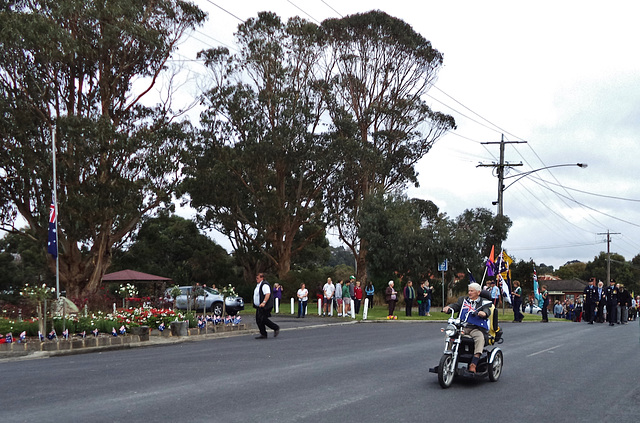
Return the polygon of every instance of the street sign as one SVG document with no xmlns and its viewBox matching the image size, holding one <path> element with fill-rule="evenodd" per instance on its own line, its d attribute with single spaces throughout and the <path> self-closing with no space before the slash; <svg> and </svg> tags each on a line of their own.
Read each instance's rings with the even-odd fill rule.
<svg viewBox="0 0 640 423">
<path fill-rule="evenodd" d="M 438 271 L 448 271 L 448 259 L 445 259 L 444 262 L 438 264 Z"/>
</svg>

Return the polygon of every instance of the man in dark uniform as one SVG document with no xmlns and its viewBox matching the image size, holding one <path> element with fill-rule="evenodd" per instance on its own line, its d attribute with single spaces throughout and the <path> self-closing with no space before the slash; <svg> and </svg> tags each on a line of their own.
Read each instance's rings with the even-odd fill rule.
<svg viewBox="0 0 640 423">
<path fill-rule="evenodd" d="M 592 277 L 589 281 L 589 285 L 584 289 L 585 307 L 585 320 L 588 320 L 589 324 L 593 324 L 595 313 L 596 305 L 598 300 L 597 295 L 597 291 L 595 285 L 595 278 Z"/>
<path fill-rule="evenodd" d="M 614 326 L 617 321 L 618 323 L 617 308 L 619 303 L 618 300 L 618 289 L 616 286 L 615 280 L 612 278 L 610 281 L 610 285 L 607 287 L 605 297 L 606 295 L 607 315 L 607 319 L 610 326 Z"/>
</svg>

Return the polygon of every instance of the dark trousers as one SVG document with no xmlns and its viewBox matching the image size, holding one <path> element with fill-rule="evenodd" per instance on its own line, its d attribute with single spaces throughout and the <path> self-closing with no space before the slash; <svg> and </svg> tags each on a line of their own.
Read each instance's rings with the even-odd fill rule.
<svg viewBox="0 0 640 423">
<path fill-rule="evenodd" d="M 411 316 L 411 312 L 413 303 L 413 299 L 409 298 L 405 298 L 406 312 L 406 316 Z"/>
<path fill-rule="evenodd" d="M 542 321 L 548 321 L 548 303 L 544 303 L 541 311 L 542 315 Z"/>
<path fill-rule="evenodd" d="M 418 304 L 419 316 L 426 316 L 427 302 L 427 300 L 420 300 Z"/>
<path fill-rule="evenodd" d="M 354 305 L 354 310 L 356 315 L 359 314 L 360 309 L 361 305 L 361 299 L 353 299 Z"/>
<path fill-rule="evenodd" d="M 597 322 L 602 323 L 604 322 L 604 301 L 600 301 L 597 306 L 597 314 L 596 318 Z"/>
<path fill-rule="evenodd" d="M 585 308 L 584 319 L 585 321 L 589 321 L 591 323 L 593 322 L 595 318 L 595 314 L 596 304 L 592 302 L 586 304 Z"/>
<path fill-rule="evenodd" d="M 368 308 L 371 309 L 372 309 L 373 305 L 373 301 L 374 297 L 373 295 L 367 295 L 367 299 L 369 299 Z"/>
<path fill-rule="evenodd" d="M 266 309 L 262 307 L 258 307 L 256 310 L 256 325 L 257 325 L 261 335 L 267 336 L 266 326 L 275 331 L 279 330 L 279 326 L 271 321 L 269 318 L 271 315 L 271 309 Z"/>
<path fill-rule="evenodd" d="M 617 310 L 617 303 L 612 303 L 608 302 L 607 305 L 607 319 L 610 324 L 614 324 L 618 321 Z"/>
<path fill-rule="evenodd" d="M 298 303 L 298 317 L 304 317 L 307 305 L 307 301 L 303 301 L 299 300 Z"/>
<path fill-rule="evenodd" d="M 393 315 L 395 309 L 396 301 L 397 300 L 389 300 L 388 304 L 389 310 L 389 316 Z"/>
<path fill-rule="evenodd" d="M 522 321 L 524 316 L 523 315 L 520 310 L 521 310 L 522 301 L 520 300 L 514 300 L 513 303 L 514 320 L 517 321 Z"/>
</svg>

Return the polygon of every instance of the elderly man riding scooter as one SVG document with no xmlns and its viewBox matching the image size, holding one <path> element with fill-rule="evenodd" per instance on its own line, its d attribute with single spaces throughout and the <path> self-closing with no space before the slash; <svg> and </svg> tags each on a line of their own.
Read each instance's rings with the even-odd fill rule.
<svg viewBox="0 0 640 423">
<path fill-rule="evenodd" d="M 471 363 L 468 368 L 469 372 L 474 374 L 485 344 L 485 336 L 489 329 L 489 321 L 488 319 L 491 314 L 491 307 L 492 303 L 490 300 L 480 297 L 482 289 L 479 284 L 474 282 L 468 285 L 468 296 L 459 298 L 457 302 L 444 307 L 443 312 L 448 313 L 451 309 L 456 312 L 460 312 L 460 319 L 467 322 L 467 325 L 464 329 L 464 334 L 472 337 L 474 341 L 474 356 Z"/>
</svg>

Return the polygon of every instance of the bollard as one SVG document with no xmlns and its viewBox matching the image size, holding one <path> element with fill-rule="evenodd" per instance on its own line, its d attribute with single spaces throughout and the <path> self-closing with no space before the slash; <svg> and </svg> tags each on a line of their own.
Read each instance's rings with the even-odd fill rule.
<svg viewBox="0 0 640 423">
<path fill-rule="evenodd" d="M 279 298 L 275 298 L 275 313 L 278 314 L 279 312 Z"/>
<path fill-rule="evenodd" d="M 329 316 L 332 317 L 333 315 L 333 301 L 331 301 L 330 305 Z"/>
<path fill-rule="evenodd" d="M 322 314 L 322 299 L 318 299 L 318 315 L 321 316 Z"/>
<path fill-rule="evenodd" d="M 356 318 L 355 312 L 355 308 L 352 300 L 351 311 L 350 309 L 351 318 L 354 319 Z"/>
<path fill-rule="evenodd" d="M 115 315 L 116 311 L 116 304 L 114 301 L 113 306 L 113 312 Z"/>
<path fill-rule="evenodd" d="M 369 298 L 365 298 L 363 308 L 363 315 L 362 320 L 367 320 L 369 304 Z"/>
<path fill-rule="evenodd" d="M 295 308 L 294 307 L 294 298 L 291 298 L 291 313 L 293 316 Z"/>
</svg>

